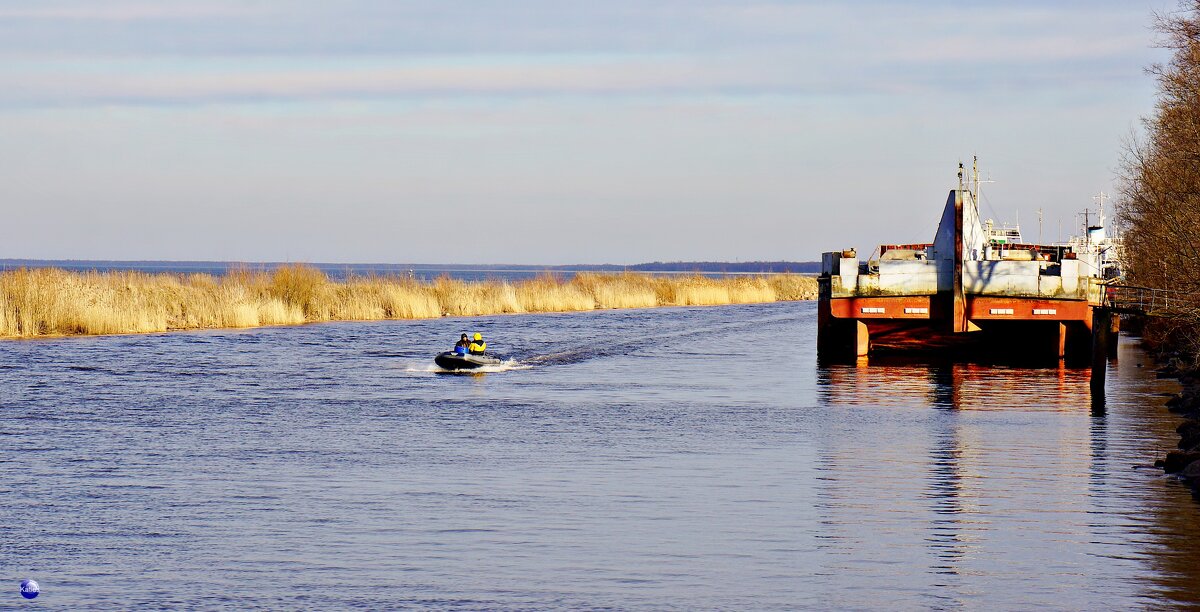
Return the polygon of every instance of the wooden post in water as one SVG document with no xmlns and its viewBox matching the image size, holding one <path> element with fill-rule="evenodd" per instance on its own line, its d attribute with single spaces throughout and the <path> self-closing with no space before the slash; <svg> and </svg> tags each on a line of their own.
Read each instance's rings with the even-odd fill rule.
<svg viewBox="0 0 1200 612">
<path fill-rule="evenodd" d="M 1109 309 L 1098 308 L 1093 310 L 1092 331 L 1091 371 L 1090 386 L 1094 403 L 1097 397 L 1103 399 L 1105 391 L 1105 377 L 1106 373 L 1113 314 Z"/>
</svg>

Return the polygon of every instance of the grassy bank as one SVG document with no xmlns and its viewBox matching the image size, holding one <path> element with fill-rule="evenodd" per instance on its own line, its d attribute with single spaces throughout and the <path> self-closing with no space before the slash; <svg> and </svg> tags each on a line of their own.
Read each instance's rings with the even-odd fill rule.
<svg viewBox="0 0 1200 612">
<path fill-rule="evenodd" d="M 335 282 L 311 267 L 291 266 L 268 272 L 233 271 L 225 276 L 160 274 L 133 272 L 81 273 L 52 269 L 28 269 L 0 272 L 0 338 L 159 332 L 173 330 L 248 327 L 345 320 L 407 319 L 518 313 L 580 311 L 597 309 L 750 303 L 814 299 L 817 283 L 812 278 L 789 274 L 711 278 L 696 275 L 664 277 L 635 274 L 582 273 L 568 280 L 548 275 L 516 282 L 494 281 L 467 282 L 443 277 L 429 282 L 402 277 L 364 277 Z"/>
</svg>

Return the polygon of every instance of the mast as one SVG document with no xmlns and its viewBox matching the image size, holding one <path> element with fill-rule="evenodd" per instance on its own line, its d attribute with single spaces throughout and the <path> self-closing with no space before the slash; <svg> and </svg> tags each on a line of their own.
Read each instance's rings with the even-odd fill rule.
<svg viewBox="0 0 1200 612">
<path fill-rule="evenodd" d="M 1111 196 L 1102 191 L 1097 196 L 1093 196 L 1092 199 L 1098 202 L 1099 210 L 1099 218 L 1098 223 L 1101 227 L 1105 225 L 1104 208 L 1104 201 Z"/>
<path fill-rule="evenodd" d="M 990 179 L 984 180 L 980 178 L 978 166 L 978 159 L 977 155 L 973 155 L 973 164 L 971 181 L 973 188 L 972 206 L 973 206 L 977 216 L 979 216 L 981 197 L 981 189 L 983 183 L 991 183 L 996 181 Z M 959 165 L 961 170 L 962 164 Z"/>
<path fill-rule="evenodd" d="M 978 160 L 977 155 L 973 155 L 973 165 L 972 174 L 974 186 L 974 191 L 973 196 L 977 201 L 980 196 L 980 184 L 978 168 Z"/>
</svg>

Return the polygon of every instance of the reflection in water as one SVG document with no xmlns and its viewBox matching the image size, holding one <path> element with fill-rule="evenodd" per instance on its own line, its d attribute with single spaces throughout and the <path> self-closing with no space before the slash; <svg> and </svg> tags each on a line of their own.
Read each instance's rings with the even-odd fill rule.
<svg viewBox="0 0 1200 612">
<path fill-rule="evenodd" d="M 936 515 L 930 523 L 930 548 L 937 558 L 931 565 L 931 572 L 942 574 L 957 575 L 960 569 L 959 564 L 966 550 L 966 544 L 958 517 L 964 511 L 961 500 L 963 480 L 960 471 L 961 456 L 957 426 L 950 417 L 944 430 L 936 433 L 933 441 L 926 496 L 930 501 L 932 512 Z"/>
<path fill-rule="evenodd" d="M 817 375 L 819 394 L 822 401 L 832 405 L 893 406 L 924 405 L 933 408 L 969 410 L 999 410 L 1078 411 L 1082 401 L 1088 406 L 1090 373 L 1087 369 L 1059 367 L 1049 368 L 1027 368 L 970 363 L 938 362 L 933 363 L 897 358 L 872 358 L 868 362 L 865 358 L 853 365 L 831 365 L 818 368 Z"/>
<path fill-rule="evenodd" d="M 860 365 L 818 368 L 810 351 L 780 355 L 779 338 L 815 344 L 815 305 L 778 303 L 732 307 L 510 316 L 478 323 L 527 369 L 481 375 L 438 376 L 429 359 L 464 323 L 439 320 L 334 324 L 289 328 L 0 344 L 0 406 L 14 433 L 1 437 L 0 465 L 20 479 L 0 488 L 0 565 L 41 580 L 54 605 L 67 609 L 162 607 L 164 592 L 181 608 L 229 607 L 228 575 L 254 582 L 254 606 L 305 610 L 337 591 L 342 607 L 470 609 L 1106 609 L 1183 607 L 1200 603 L 1200 508 L 1185 489 L 1149 463 L 1176 442 L 1177 417 L 1163 410 L 1158 394 L 1175 388 L 1146 371 L 1133 344 L 1109 370 L 1106 410 L 1091 410 L 1087 370 L 871 360 Z"/>
<path fill-rule="evenodd" d="M 1145 455 L 1145 440 L 1163 440 L 1157 452 L 1162 454 L 1174 447 L 1179 437 L 1174 430 L 1180 419 L 1162 408 L 1164 391 L 1174 392 L 1177 388 L 1174 382 L 1157 380 L 1148 370 L 1149 361 L 1133 347 L 1122 347 L 1122 356 L 1115 366 L 1110 366 L 1110 379 L 1115 374 L 1118 394 L 1110 383 L 1108 418 L 1097 418 L 1093 427 L 1095 478 L 1095 503 L 1097 510 L 1110 511 L 1128 506 L 1133 499 L 1139 506 L 1139 510 L 1129 514 L 1129 524 L 1136 526 L 1132 538 L 1128 526 L 1119 533 L 1112 531 L 1097 534 L 1097 540 L 1103 539 L 1115 550 L 1127 548 L 1131 540 L 1137 543 L 1152 570 L 1142 599 L 1150 607 L 1162 607 L 1164 601 L 1171 602 L 1177 607 L 1200 607 L 1200 524 L 1197 515 L 1200 504 L 1177 479 L 1162 475 L 1159 469 L 1146 464 L 1157 457 Z M 1112 484 L 1120 474 L 1131 470 L 1150 479 L 1150 485 L 1126 495 L 1112 496 Z M 1116 458 L 1127 457 L 1136 452 L 1146 461 L 1133 468 Z"/>
<path fill-rule="evenodd" d="M 1157 585 L 1153 592 L 1148 594 L 1148 598 L 1157 601 L 1187 602 L 1196 605 L 1200 605 L 1200 549 L 1200 538 L 1195 537 L 1196 523 L 1194 512 L 1188 512 L 1174 506 L 1154 506 L 1148 510 L 1153 514 L 1151 533 L 1158 549 L 1152 557 Z"/>
<path fill-rule="evenodd" d="M 829 410 L 848 413 L 862 424 L 823 437 L 824 447 L 819 451 L 826 536 L 844 549 L 847 561 L 837 571 L 862 571 L 850 560 L 867 558 L 884 565 L 922 563 L 928 576 L 927 605 L 938 608 L 1002 601 L 1006 589 L 1021 593 L 1025 603 L 1061 608 L 1061 591 L 1083 593 L 1068 606 L 1099 609 L 1111 605 L 1096 582 L 1114 584 L 1141 574 L 1142 603 L 1200 603 L 1200 528 L 1195 524 L 1196 505 L 1174 480 L 1158 477 L 1144 448 L 1145 440 L 1171 439 L 1174 422 L 1165 411 L 1154 412 L 1163 384 L 1136 367 L 1141 359 L 1134 342 L 1121 347 L 1126 360 L 1110 362 L 1108 407 L 1091 403 L 1090 370 L 1061 367 L 1037 368 L 873 358 L 848 365 L 822 365 L 816 371 L 818 401 Z M 846 519 L 871 506 L 885 509 L 883 521 L 855 523 Z M 1028 593 L 1030 578 L 1048 579 L 1058 588 Z M 927 552 L 921 562 L 905 552 L 919 547 Z M 863 456 L 863 437 L 875 440 L 868 457 Z M 989 576 L 988 587 L 981 591 L 978 576 Z M 868 603 L 851 600 L 840 603 L 852 606 Z M 925 456 L 923 468 L 913 460 Z"/>
</svg>

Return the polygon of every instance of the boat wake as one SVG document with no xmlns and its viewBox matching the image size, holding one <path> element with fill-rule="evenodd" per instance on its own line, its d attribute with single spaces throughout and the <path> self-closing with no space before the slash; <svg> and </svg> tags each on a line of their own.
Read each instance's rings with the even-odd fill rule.
<svg viewBox="0 0 1200 612">
<path fill-rule="evenodd" d="M 431 363 L 408 363 L 402 370 L 411 373 L 444 373 L 463 374 L 504 372 L 554 366 L 571 365 L 606 357 L 630 355 L 652 348 L 690 342 L 698 336 L 735 332 L 760 326 L 764 324 L 775 324 L 795 321 L 804 315 L 789 312 L 784 314 L 768 317 L 758 317 L 748 321 L 731 320 L 700 327 L 693 327 L 649 335 L 639 334 L 631 337 L 623 334 L 617 337 L 587 339 L 585 348 L 580 348 L 578 344 L 567 346 L 557 342 L 530 346 L 512 346 L 513 351 L 521 356 L 521 360 L 509 358 L 496 365 L 487 365 L 472 369 L 448 370 Z"/>
</svg>

